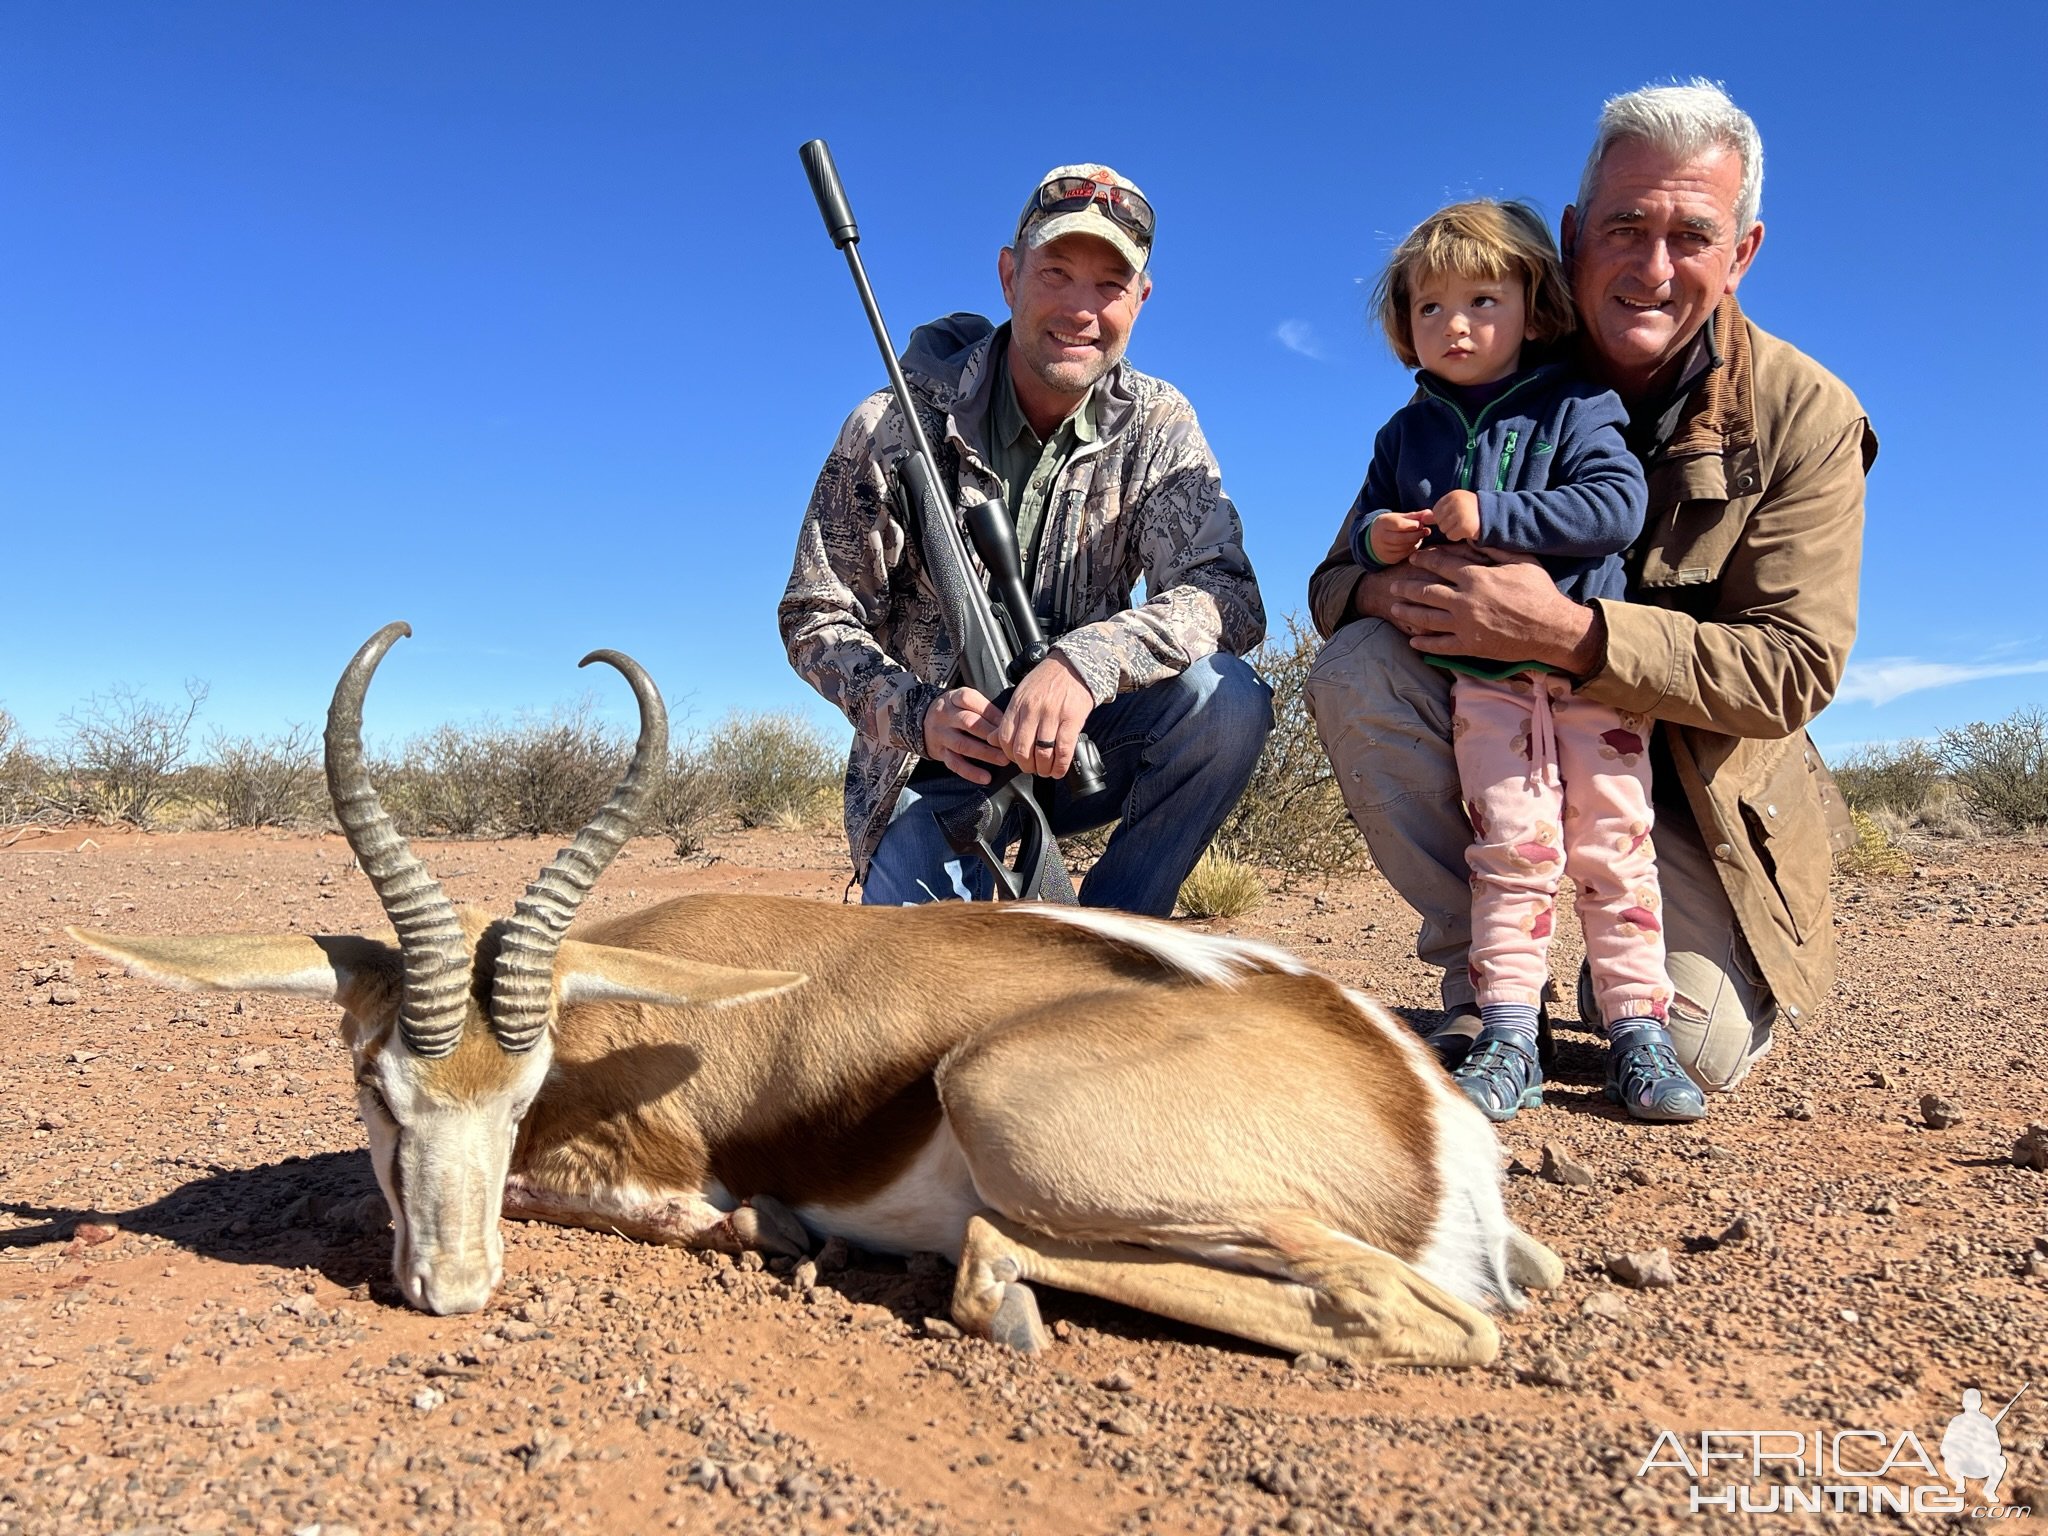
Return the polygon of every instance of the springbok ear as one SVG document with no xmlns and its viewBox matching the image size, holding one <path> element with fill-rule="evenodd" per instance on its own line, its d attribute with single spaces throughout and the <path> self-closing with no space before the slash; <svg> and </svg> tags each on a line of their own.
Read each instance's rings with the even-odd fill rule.
<svg viewBox="0 0 2048 1536">
<path fill-rule="evenodd" d="M 389 992 L 403 979 L 400 952 L 384 942 L 353 935 L 240 934 L 165 937 L 113 935 L 74 927 L 64 930 L 76 942 L 126 967 L 129 973 L 178 990 L 262 991 L 317 997 L 337 1002 L 355 1012 L 354 1002 L 372 987 Z"/>
<path fill-rule="evenodd" d="M 560 1006 L 587 1001 L 634 1001 L 680 1006 L 724 1006 L 772 996 L 803 984 L 809 977 L 796 973 L 739 969 L 573 940 L 564 940 L 557 952 L 554 972 Z"/>
</svg>

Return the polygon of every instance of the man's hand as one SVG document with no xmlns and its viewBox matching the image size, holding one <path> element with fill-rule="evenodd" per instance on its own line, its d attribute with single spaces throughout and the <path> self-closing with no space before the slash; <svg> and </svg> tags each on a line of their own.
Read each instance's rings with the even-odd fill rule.
<svg viewBox="0 0 2048 1536">
<path fill-rule="evenodd" d="M 962 687 L 941 694 L 928 708 L 923 727 L 924 756 L 941 761 L 948 769 L 974 784 L 990 783 L 991 774 L 979 764 L 1006 762 L 1006 754 L 992 742 L 1003 723 L 1003 714 L 975 689 Z"/>
<path fill-rule="evenodd" d="M 1376 515 L 1367 527 L 1367 541 L 1374 559 L 1384 566 L 1396 565 L 1410 557 L 1423 542 L 1433 521 L 1432 512 L 1404 513 L 1388 511 Z"/>
<path fill-rule="evenodd" d="M 1023 771 L 1053 780 L 1064 776 L 1071 764 L 1075 743 L 1095 702 L 1091 692 L 1073 667 L 1056 649 L 1017 685 L 990 741 Z"/>
<path fill-rule="evenodd" d="M 1477 496 L 1471 490 L 1457 489 L 1446 493 L 1433 505 L 1434 524 L 1447 541 L 1466 542 L 1476 539 L 1480 531 L 1480 507 Z"/>
<path fill-rule="evenodd" d="M 1604 654 L 1604 634 L 1595 609 L 1561 595 L 1547 571 L 1531 557 L 1462 548 L 1434 547 L 1418 551 L 1407 568 L 1425 580 L 1409 580 L 1387 594 L 1386 616 L 1407 634 L 1414 649 L 1431 654 L 1463 655 L 1498 661 L 1540 661 L 1581 677 L 1597 669 Z"/>
</svg>

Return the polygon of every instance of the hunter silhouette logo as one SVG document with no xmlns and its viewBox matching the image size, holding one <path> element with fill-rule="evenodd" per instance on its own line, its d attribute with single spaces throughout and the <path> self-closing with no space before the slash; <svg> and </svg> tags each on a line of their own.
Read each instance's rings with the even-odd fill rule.
<svg viewBox="0 0 2048 1536">
<path fill-rule="evenodd" d="M 1834 1430 L 1705 1430 L 1683 1437 L 1671 1430 L 1661 1431 L 1637 1474 L 1640 1479 L 1664 1467 L 1684 1471 L 1690 1485 L 1685 1491 L 1687 1513 L 1715 1510 L 1741 1514 L 1843 1512 L 1952 1514 L 1978 1519 L 2024 1518 L 2033 1513 L 2029 1506 L 2001 1504 L 1998 1498 L 2010 1465 L 2001 1443 L 1999 1425 L 2032 1384 L 2027 1382 L 1994 1415 L 1983 1410 L 1983 1394 L 1974 1386 L 1961 1393 L 1961 1411 L 1949 1420 L 1939 1443 L 1940 1466 L 1915 1432 L 1859 1427 Z M 1964 1494 L 1969 1481 L 1981 1482 L 1981 1501 L 1972 1504 Z"/>
<path fill-rule="evenodd" d="M 1998 1490 L 2007 1470 L 2007 1459 L 2003 1453 L 1997 1426 L 2031 1384 L 2027 1383 L 1994 1417 L 1981 1412 L 1982 1395 L 1976 1387 L 1965 1390 L 1962 1400 L 1963 1411 L 1951 1419 L 1941 1441 L 1941 1460 L 1958 1494 L 1962 1493 L 1966 1479 L 1982 1479 L 1984 1503 L 1996 1505 Z"/>
</svg>

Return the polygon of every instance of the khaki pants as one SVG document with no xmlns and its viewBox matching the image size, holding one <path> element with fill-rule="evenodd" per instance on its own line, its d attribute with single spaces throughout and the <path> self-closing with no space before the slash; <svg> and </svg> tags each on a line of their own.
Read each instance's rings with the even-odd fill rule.
<svg viewBox="0 0 2048 1536">
<path fill-rule="evenodd" d="M 1449 1011 L 1473 1007 L 1467 963 L 1471 932 L 1471 894 L 1466 853 L 1473 834 L 1462 804 L 1451 742 L 1451 673 L 1427 663 L 1391 623 L 1371 617 L 1346 625 L 1321 649 L 1305 688 L 1309 707 L 1349 810 L 1380 872 L 1421 918 L 1416 955 L 1442 971 L 1441 995 Z M 1664 898 L 1666 963 L 1675 992 L 1667 1021 L 1683 1065 L 1704 1089 L 1721 1092 L 1734 1088 L 1770 1047 L 1776 1004 L 1758 971 L 1696 828 L 1676 796 L 1659 799 L 1653 840 Z M 1597 1022 L 1582 988 L 1582 1016 Z"/>
</svg>

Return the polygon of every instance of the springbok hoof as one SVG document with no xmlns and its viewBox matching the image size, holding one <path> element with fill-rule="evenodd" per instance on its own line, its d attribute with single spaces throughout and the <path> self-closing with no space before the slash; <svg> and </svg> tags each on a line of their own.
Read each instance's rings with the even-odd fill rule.
<svg viewBox="0 0 2048 1536">
<path fill-rule="evenodd" d="M 1001 1301 L 989 1323 L 988 1334 L 993 1341 L 1025 1354 L 1039 1354 L 1049 1347 L 1049 1337 L 1042 1323 L 1033 1293 L 1026 1285 L 1012 1281 L 1003 1284 Z"/>
<path fill-rule="evenodd" d="M 782 1256 L 802 1257 L 810 1251 L 809 1236 L 801 1224 L 781 1202 L 769 1196 L 755 1195 L 747 1204 L 735 1210 L 731 1218 L 732 1231 L 743 1246 Z"/>
</svg>

